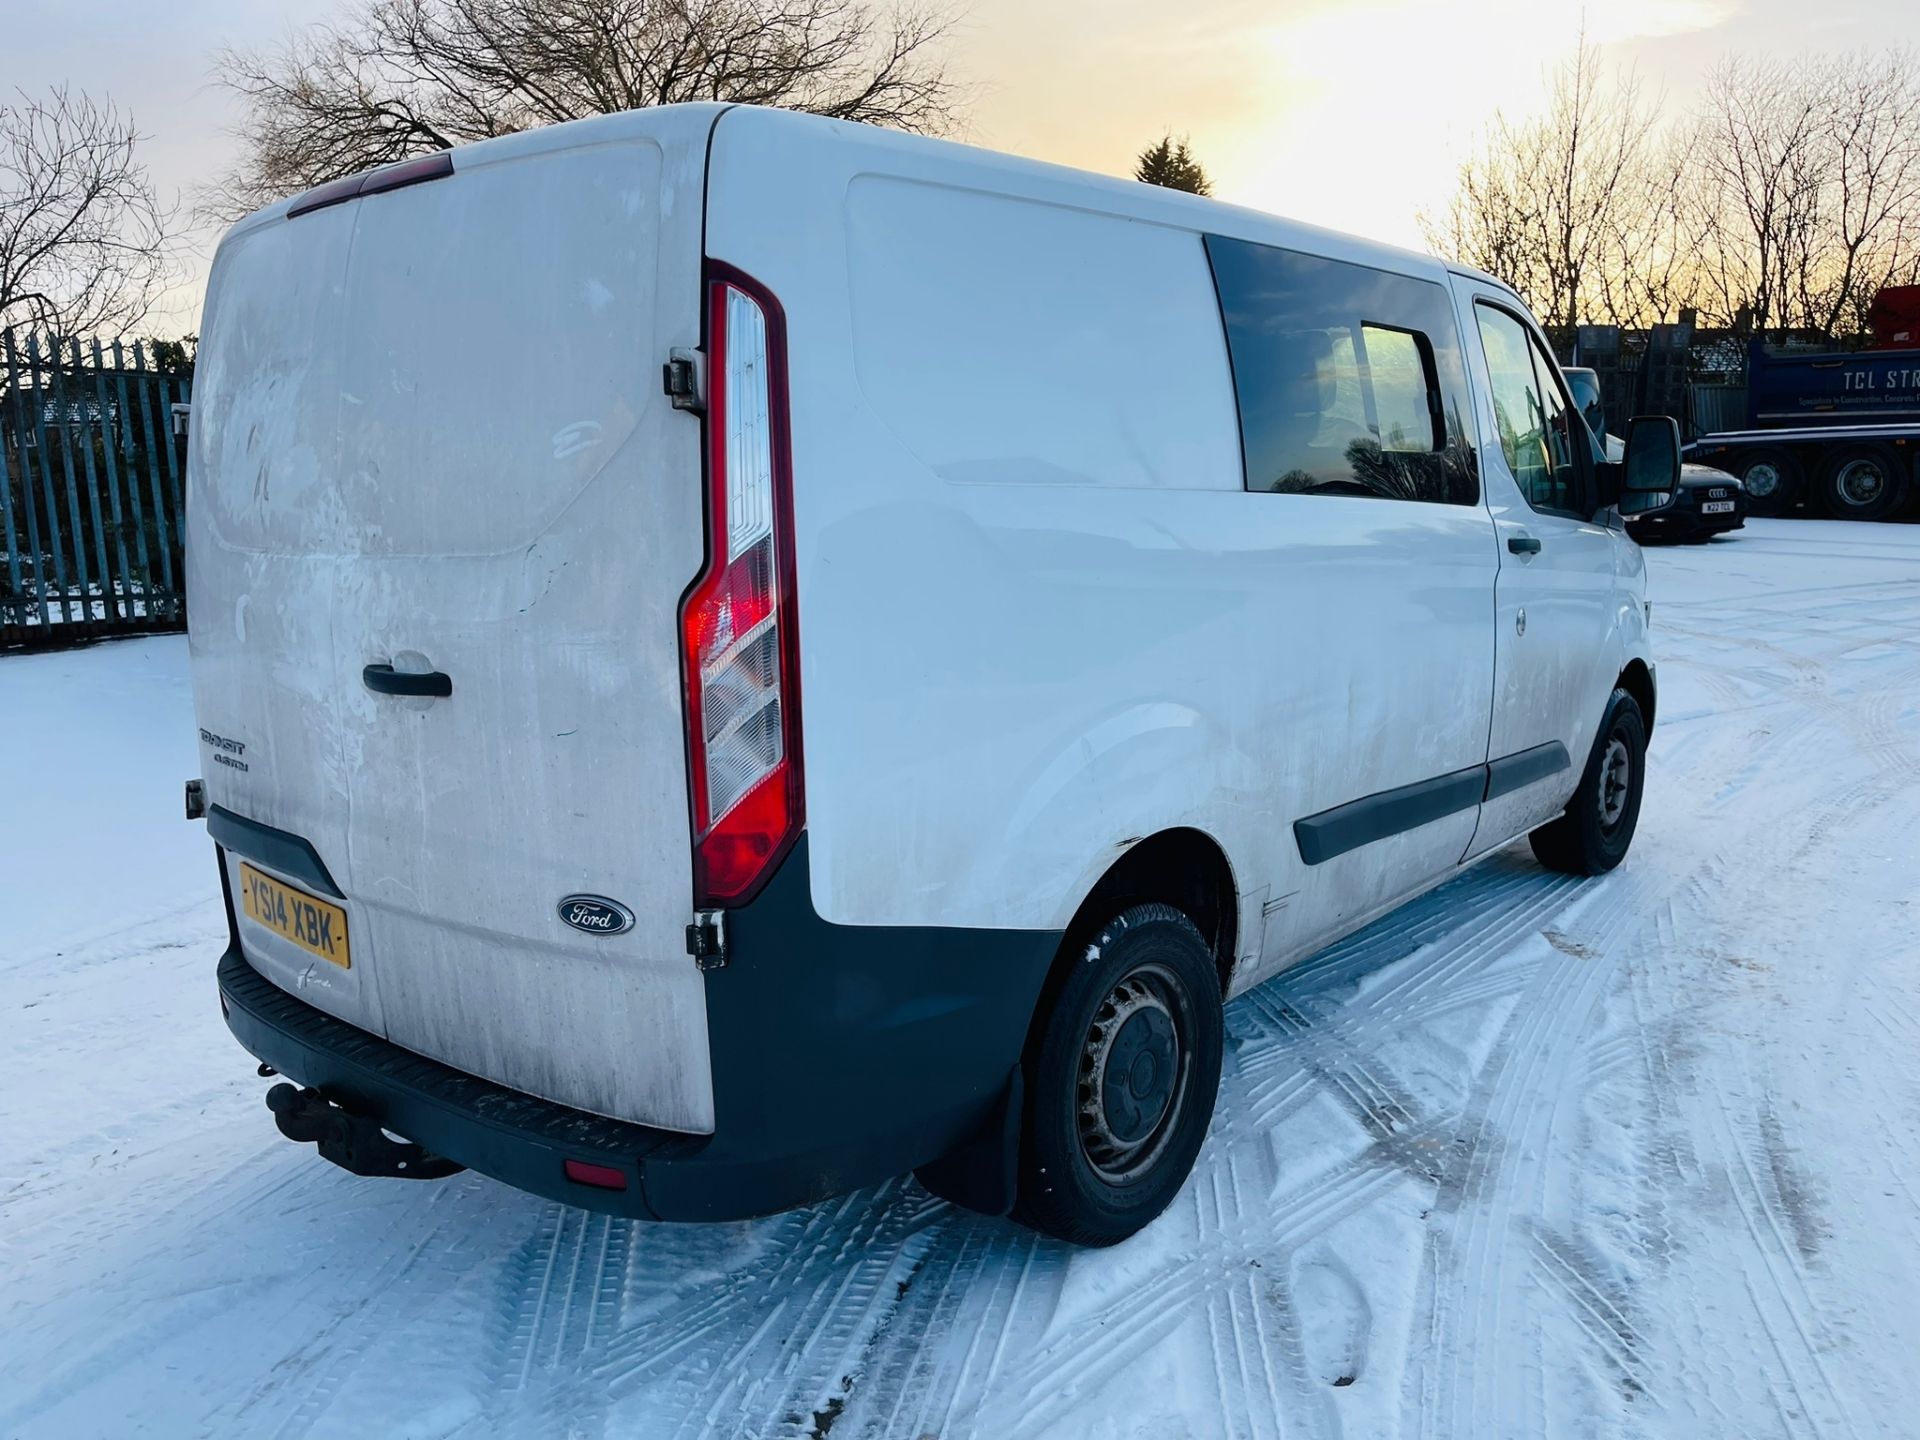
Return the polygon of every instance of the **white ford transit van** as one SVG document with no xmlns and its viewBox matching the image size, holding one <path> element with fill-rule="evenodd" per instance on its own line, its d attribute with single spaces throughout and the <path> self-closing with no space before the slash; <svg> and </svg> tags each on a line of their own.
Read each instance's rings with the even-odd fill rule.
<svg viewBox="0 0 1920 1440">
<path fill-rule="evenodd" d="M 203 321 L 190 466 L 191 645 L 208 817 L 232 924 L 218 989 L 233 1034 L 285 1083 L 267 1097 L 282 1130 L 358 1173 L 433 1177 L 466 1165 L 544 1196 L 629 1215 L 690 1221 L 766 1214 L 914 1170 L 936 1192 L 1088 1244 L 1120 1240 L 1160 1212 L 1184 1181 L 1208 1125 L 1222 1059 L 1222 1003 L 1524 833 L 1546 865 L 1592 875 L 1619 862 L 1634 831 L 1655 704 L 1639 552 L 1619 522 L 1621 494 L 1672 488 L 1679 441 L 1671 421 L 1634 421 L 1622 465 L 1597 457 L 1534 321 L 1513 293 L 1478 273 L 1188 196 L 803 114 L 683 105 L 526 132 L 341 181 L 245 219 L 220 244 Z"/>
</svg>

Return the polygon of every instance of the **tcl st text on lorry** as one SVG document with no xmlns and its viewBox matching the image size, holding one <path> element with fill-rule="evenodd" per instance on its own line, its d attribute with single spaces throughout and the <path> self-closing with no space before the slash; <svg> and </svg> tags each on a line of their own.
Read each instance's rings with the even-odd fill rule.
<svg viewBox="0 0 1920 1440">
<path fill-rule="evenodd" d="M 466 1165 L 536 1193 L 607 1211 L 681 1221 L 762 1215 L 913 1170 L 936 1192 L 1089 1244 L 1120 1240 L 1160 1212 L 1184 1181 L 1209 1122 L 1222 1060 L 1222 1003 L 1523 833 L 1550 866 L 1594 874 L 1620 861 L 1635 827 L 1655 698 L 1639 550 L 1622 532 L 1619 503 L 1673 486 L 1679 441 L 1669 421 L 1632 422 L 1623 464 L 1598 457 L 1534 323 L 1513 293 L 1474 272 L 1191 197 L 834 121 L 752 108 L 685 105 L 522 133 L 339 182 L 241 221 L 219 247 L 203 322 L 190 466 L 191 647 L 208 816 L 233 929 L 218 985 L 230 1029 L 283 1082 L 268 1095 L 281 1129 L 359 1173 L 437 1176 Z"/>
</svg>

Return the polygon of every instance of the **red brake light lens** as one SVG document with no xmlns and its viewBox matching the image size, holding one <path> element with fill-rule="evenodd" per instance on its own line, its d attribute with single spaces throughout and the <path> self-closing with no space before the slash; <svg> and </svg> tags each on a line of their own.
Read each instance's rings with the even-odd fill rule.
<svg viewBox="0 0 1920 1440">
<path fill-rule="evenodd" d="M 799 707 L 783 315 L 764 288 L 725 267 L 712 266 L 708 286 L 709 393 L 707 408 L 709 554 L 706 569 L 683 605 L 683 643 L 695 854 L 696 905 L 742 904 L 754 895 L 797 836 L 802 823 Z"/>
<path fill-rule="evenodd" d="M 366 174 L 359 193 L 363 195 L 379 193 L 449 176 L 454 172 L 451 152 L 442 150 L 385 166 Z"/>
<path fill-rule="evenodd" d="M 286 213 L 288 219 L 363 196 L 383 192 L 450 176 L 455 172 L 451 153 L 443 150 L 381 167 L 373 171 L 347 176 L 311 189 L 296 197 Z"/>
</svg>

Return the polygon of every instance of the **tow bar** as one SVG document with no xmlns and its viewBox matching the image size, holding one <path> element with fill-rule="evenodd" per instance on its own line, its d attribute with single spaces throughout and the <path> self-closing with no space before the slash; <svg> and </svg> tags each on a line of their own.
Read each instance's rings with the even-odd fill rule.
<svg viewBox="0 0 1920 1440">
<path fill-rule="evenodd" d="M 436 1155 L 413 1142 L 394 1139 L 371 1118 L 351 1112 L 324 1098 L 317 1090 L 281 1083 L 268 1090 L 265 1101 L 283 1135 L 296 1142 L 317 1144 L 320 1156 L 358 1176 L 440 1180 L 467 1167 Z"/>
</svg>

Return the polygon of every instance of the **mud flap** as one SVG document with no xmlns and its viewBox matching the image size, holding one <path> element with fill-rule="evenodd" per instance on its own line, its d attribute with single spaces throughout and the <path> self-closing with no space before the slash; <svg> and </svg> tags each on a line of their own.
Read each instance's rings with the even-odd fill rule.
<svg viewBox="0 0 1920 1440">
<path fill-rule="evenodd" d="M 1021 1067 L 1015 1066 L 999 1098 L 974 1135 L 951 1152 L 913 1172 L 920 1184 L 935 1196 L 991 1217 L 1009 1214 L 1016 1199 L 1021 1121 L 1024 1111 L 1024 1081 Z"/>
<path fill-rule="evenodd" d="M 362 1176 L 422 1179 L 446 1178 L 467 1167 L 431 1153 L 415 1143 L 393 1139 L 373 1119 L 350 1112 L 324 1098 L 318 1091 L 282 1083 L 269 1090 L 265 1100 L 282 1135 L 297 1142 L 317 1144 L 321 1156 L 351 1173 Z"/>
</svg>

